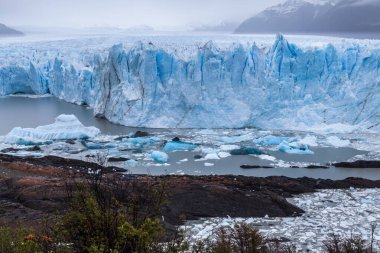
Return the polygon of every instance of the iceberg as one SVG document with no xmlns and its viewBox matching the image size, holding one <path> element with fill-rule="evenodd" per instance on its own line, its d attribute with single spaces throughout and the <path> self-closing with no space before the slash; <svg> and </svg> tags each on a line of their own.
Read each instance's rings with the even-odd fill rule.
<svg viewBox="0 0 380 253">
<path fill-rule="evenodd" d="M 184 142 L 178 141 L 169 141 L 171 142 L 167 142 L 164 147 L 164 150 L 169 152 L 172 151 L 187 151 L 195 149 L 198 145 L 191 143 Z"/>
<path fill-rule="evenodd" d="M 166 163 L 167 162 L 169 157 L 166 153 L 159 151 L 152 151 L 151 154 L 152 159 L 157 162 L 164 163 Z"/>
<path fill-rule="evenodd" d="M 150 41 L 136 42 L 136 39 L 127 38 L 128 44 L 105 45 L 99 48 L 86 46 L 92 41 L 47 42 L 40 44 L 16 44 L 8 46 L 0 46 L 0 96 L 22 93 L 42 95 L 49 94 L 69 102 L 90 106 L 96 115 L 105 117 L 112 122 L 129 126 L 157 128 L 238 128 L 253 127 L 273 129 L 306 130 L 332 126 L 332 131 L 338 130 L 338 124 L 365 130 L 380 131 L 380 113 L 380 41 L 375 41 L 331 38 L 317 39 L 289 37 L 290 42 L 282 35 L 275 39 L 250 37 L 241 43 L 235 43 L 241 39 L 222 38 L 202 44 L 188 37 L 184 46 L 182 36 L 166 38 L 157 36 Z M 225 143 L 236 143 L 248 139 L 225 139 Z M 106 38 L 114 42 L 118 39 Z"/>
<path fill-rule="evenodd" d="M 89 139 L 95 137 L 100 134 L 100 130 L 94 127 L 86 127 L 73 115 L 60 115 L 55 119 L 55 123 L 49 125 L 41 126 L 34 128 L 25 128 L 17 127 L 11 130 L 11 132 L 6 135 L 3 142 L 10 144 L 27 145 L 39 145 L 48 144 L 54 141 L 61 140 Z"/>
<path fill-rule="evenodd" d="M 311 151 L 307 145 L 290 145 L 288 142 L 284 141 L 279 145 L 279 151 L 290 154 L 307 155 L 313 155 L 314 153 L 315 152 Z"/>
</svg>

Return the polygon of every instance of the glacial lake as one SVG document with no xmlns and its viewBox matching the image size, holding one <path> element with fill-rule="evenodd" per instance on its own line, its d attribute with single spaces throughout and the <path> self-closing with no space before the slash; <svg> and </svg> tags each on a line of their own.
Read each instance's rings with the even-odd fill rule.
<svg viewBox="0 0 380 253">
<path fill-rule="evenodd" d="M 168 164 L 162 165 L 151 163 L 138 164 L 134 166 L 127 166 L 129 173 L 158 175 L 167 174 L 212 175 L 239 175 L 265 177 L 270 176 L 307 177 L 330 179 L 343 179 L 349 177 L 359 177 L 371 179 L 380 179 L 380 169 L 356 169 L 338 168 L 332 167 L 328 169 L 315 169 L 280 167 L 261 169 L 240 169 L 241 165 L 271 166 L 271 161 L 248 155 L 232 156 L 217 160 L 206 160 L 200 161 L 193 159 L 198 152 L 182 151 L 169 153 L 170 158 Z M 40 125 L 44 125 L 53 123 L 55 118 L 61 114 L 73 114 L 86 126 L 94 126 L 100 129 L 102 134 L 111 135 L 124 135 L 141 130 L 151 133 L 152 136 L 158 136 L 162 139 L 170 140 L 172 138 L 178 136 L 187 140 L 191 140 L 193 132 L 184 130 L 134 128 L 113 124 L 104 119 L 95 118 L 91 109 L 82 106 L 74 105 L 52 97 L 46 97 L 32 98 L 20 96 L 12 96 L 0 98 L 0 135 L 6 135 L 13 128 L 17 126 L 34 128 Z M 357 155 L 364 155 L 369 152 L 361 151 L 347 147 L 342 148 L 324 147 L 313 147 L 314 155 L 291 155 L 274 150 L 270 150 L 265 153 L 279 160 L 286 162 L 313 163 L 328 164 L 332 162 L 346 161 L 351 158 Z M 111 165 L 126 167 L 125 163 L 116 163 Z M 124 153 L 125 157 L 132 154 Z M 82 158 L 78 154 L 75 158 Z M 57 155 L 65 156 L 58 152 Z"/>
</svg>

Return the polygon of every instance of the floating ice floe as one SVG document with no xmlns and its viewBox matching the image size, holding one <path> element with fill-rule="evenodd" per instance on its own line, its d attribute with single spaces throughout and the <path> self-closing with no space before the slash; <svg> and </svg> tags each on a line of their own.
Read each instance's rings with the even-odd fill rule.
<svg viewBox="0 0 380 253">
<path fill-rule="evenodd" d="M 264 152 L 258 149 L 250 147 L 242 147 L 242 148 L 234 150 L 231 150 L 230 153 L 232 155 L 260 155 L 264 154 Z"/>
<path fill-rule="evenodd" d="M 254 140 L 253 142 L 258 145 L 267 146 L 278 145 L 285 141 L 289 143 L 297 141 L 297 138 L 293 137 L 282 137 L 270 135 Z"/>
<path fill-rule="evenodd" d="M 142 145 L 152 143 L 160 142 L 160 139 L 155 137 L 151 137 L 147 138 L 143 137 L 137 137 L 135 138 L 129 138 L 128 137 L 127 142 L 137 145 Z"/>
<path fill-rule="evenodd" d="M 164 150 L 168 152 L 173 151 L 187 151 L 195 149 L 198 145 L 192 143 L 177 141 L 169 141 L 171 142 L 167 142 L 164 147 Z"/>
<path fill-rule="evenodd" d="M 220 148 L 220 150 L 225 151 L 229 151 L 233 150 L 240 149 L 240 146 L 236 145 L 221 145 Z"/>
<path fill-rule="evenodd" d="M 6 135 L 3 142 L 10 144 L 27 145 L 39 145 L 52 143 L 53 141 L 60 140 L 86 139 L 93 138 L 100 134 L 100 130 L 95 127 L 86 127 L 73 115 L 63 115 L 65 114 L 59 116 L 55 119 L 55 123 L 49 125 L 41 126 L 34 128 L 25 128 L 17 127 L 11 130 L 11 132 Z"/>
<path fill-rule="evenodd" d="M 112 143 L 100 143 L 96 142 L 82 141 L 82 145 L 86 147 L 88 149 L 107 149 L 116 148 L 116 144 Z"/>
<path fill-rule="evenodd" d="M 290 145 L 288 142 L 284 141 L 279 145 L 279 151 L 281 151 L 290 154 L 309 155 L 313 155 L 314 153 L 315 152 L 311 151 L 307 145 L 300 145 L 294 144 L 296 145 Z"/>
<path fill-rule="evenodd" d="M 220 140 L 221 141 L 225 143 L 233 144 L 234 143 L 238 143 L 251 140 L 253 137 L 253 135 L 251 134 L 244 134 L 246 135 L 233 136 L 229 136 L 221 137 Z"/>
<path fill-rule="evenodd" d="M 298 141 L 299 144 L 311 146 L 318 146 L 318 138 L 316 136 L 308 135 L 306 136 L 302 139 Z"/>
<path fill-rule="evenodd" d="M 328 144 L 329 144 L 335 147 L 346 147 L 350 145 L 350 141 L 348 140 L 343 140 L 336 136 L 329 136 L 326 140 Z"/>
<path fill-rule="evenodd" d="M 276 158 L 272 156 L 268 155 L 264 155 L 266 154 L 262 155 L 257 155 L 257 157 L 263 160 L 274 161 L 276 161 Z"/>
<path fill-rule="evenodd" d="M 217 153 L 210 153 L 212 154 L 208 154 L 201 160 L 219 160 L 220 158 Z"/>
<path fill-rule="evenodd" d="M 204 135 L 217 135 L 217 132 L 213 131 L 215 130 L 209 129 L 204 129 L 202 130 L 201 130 L 197 133 Z"/>
<path fill-rule="evenodd" d="M 166 163 L 167 162 L 169 157 L 166 153 L 159 151 L 152 151 L 150 155 L 151 155 L 152 159 L 157 162 L 164 163 Z"/>
</svg>

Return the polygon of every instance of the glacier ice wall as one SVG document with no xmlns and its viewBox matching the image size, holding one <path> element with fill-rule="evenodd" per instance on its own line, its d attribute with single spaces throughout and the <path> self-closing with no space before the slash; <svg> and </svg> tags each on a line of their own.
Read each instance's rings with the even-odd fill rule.
<svg viewBox="0 0 380 253">
<path fill-rule="evenodd" d="M 45 61 L 34 59 L 27 63 L 20 64 L 0 65 L 0 95 L 7 95 L 20 92 L 39 94 L 48 93 L 72 103 L 91 105 L 94 109 L 96 115 L 103 116 L 113 122 L 131 126 L 198 128 L 230 128 L 253 127 L 306 130 L 318 125 L 341 124 L 354 125 L 373 130 L 380 130 L 380 48 L 370 47 L 357 42 L 342 48 L 331 44 L 319 47 L 305 48 L 290 43 L 280 34 L 271 47 L 259 47 L 255 43 L 248 45 L 235 44 L 226 49 L 220 48 L 211 41 L 200 47 L 189 57 L 181 57 L 174 52 L 150 43 L 138 43 L 128 49 L 121 44 L 113 46 L 109 51 L 108 57 L 95 54 L 89 56 L 79 64 L 70 62 L 70 58 L 54 57 Z"/>
</svg>

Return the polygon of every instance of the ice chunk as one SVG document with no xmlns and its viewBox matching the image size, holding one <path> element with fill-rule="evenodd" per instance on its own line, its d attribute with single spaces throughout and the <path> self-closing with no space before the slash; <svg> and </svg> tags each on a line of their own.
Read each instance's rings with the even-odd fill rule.
<svg viewBox="0 0 380 253">
<path fill-rule="evenodd" d="M 254 137 L 250 134 L 244 134 L 246 135 L 235 136 L 231 136 L 221 137 L 220 140 L 221 141 L 225 143 L 230 143 L 230 144 L 234 143 L 238 143 L 250 140 Z"/>
<path fill-rule="evenodd" d="M 268 155 L 258 155 L 257 157 L 264 160 L 274 161 L 277 159 L 275 157 Z"/>
<path fill-rule="evenodd" d="M 47 144 L 57 140 L 89 139 L 94 137 L 100 134 L 100 130 L 94 127 L 86 127 L 73 115 L 60 115 L 55 119 L 55 123 L 49 125 L 41 126 L 34 128 L 26 128 L 16 127 L 9 133 L 5 136 L 4 141 L 6 143 L 12 144 L 27 145 L 36 145 Z"/>
<path fill-rule="evenodd" d="M 166 153 L 159 151 L 152 151 L 151 154 L 152 159 L 157 162 L 164 163 L 166 163 L 167 162 L 169 157 Z"/>
<path fill-rule="evenodd" d="M 241 147 L 237 145 L 221 145 L 220 148 L 222 151 L 229 151 L 233 150 L 238 149 Z"/>
<path fill-rule="evenodd" d="M 88 149 L 106 149 L 115 148 L 116 146 L 116 144 L 110 143 L 100 143 L 96 142 L 82 141 L 81 143 Z"/>
<path fill-rule="evenodd" d="M 146 147 L 151 144 L 153 144 L 161 141 L 160 140 L 160 139 L 155 137 L 151 137 L 147 138 L 143 137 L 138 137 L 134 138 L 128 138 L 127 141 L 127 147 L 132 148 L 142 148 Z"/>
<path fill-rule="evenodd" d="M 299 141 L 297 142 L 300 144 L 311 146 L 318 146 L 318 144 L 317 140 L 318 140 L 316 136 L 308 135 Z"/>
<path fill-rule="evenodd" d="M 315 152 L 311 151 L 307 145 L 289 145 L 289 143 L 285 141 L 283 141 L 279 146 L 279 150 L 286 153 L 291 154 L 309 155 L 313 155 L 314 153 Z"/>
<path fill-rule="evenodd" d="M 258 145 L 269 146 L 274 145 L 278 145 L 285 141 L 289 143 L 296 141 L 297 141 L 297 138 L 293 137 L 282 137 L 270 135 L 254 140 L 253 142 Z"/>
<path fill-rule="evenodd" d="M 249 147 L 242 147 L 242 148 L 235 150 L 231 150 L 230 153 L 232 155 L 261 155 L 265 153 L 260 150 L 255 148 Z"/>
<path fill-rule="evenodd" d="M 209 154 L 207 154 L 204 159 L 205 160 L 218 160 L 221 158 L 217 155 L 219 154 L 213 153 Z"/>
<path fill-rule="evenodd" d="M 142 144 L 153 143 L 160 142 L 160 139 L 155 137 L 146 138 L 142 137 L 138 137 L 134 138 L 128 138 L 127 141 L 128 142 L 135 144 Z"/>
<path fill-rule="evenodd" d="M 217 155 L 221 158 L 225 158 L 231 156 L 231 154 L 226 152 L 218 152 Z"/>
<path fill-rule="evenodd" d="M 346 147 L 350 145 L 350 141 L 349 140 L 345 140 L 338 138 L 340 137 L 335 136 L 331 136 L 326 139 L 327 143 L 335 147 Z"/>
<path fill-rule="evenodd" d="M 167 142 L 164 147 L 164 150 L 169 152 L 172 151 L 184 151 L 191 150 L 195 149 L 198 145 L 191 143 L 184 142 L 178 141 L 169 141 L 171 142 Z"/>
<path fill-rule="evenodd" d="M 202 130 L 201 130 L 197 133 L 204 135 L 217 135 L 217 132 L 213 131 L 215 130 L 209 129 L 204 129 Z"/>
</svg>

